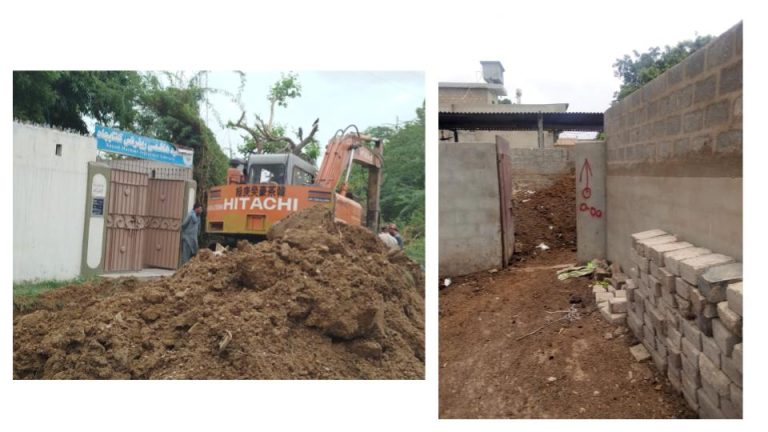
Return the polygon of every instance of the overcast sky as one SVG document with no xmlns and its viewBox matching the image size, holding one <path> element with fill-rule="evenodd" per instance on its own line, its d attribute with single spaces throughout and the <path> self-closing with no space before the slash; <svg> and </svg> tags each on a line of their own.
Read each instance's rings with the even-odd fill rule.
<svg viewBox="0 0 768 432">
<path fill-rule="evenodd" d="M 504 83 L 510 98 L 514 101 L 515 89 L 522 89 L 522 103 L 568 103 L 570 112 L 602 112 L 607 109 L 621 82 L 614 75 L 612 66 L 616 59 L 635 50 L 642 53 L 654 46 L 673 45 L 682 40 L 691 39 L 697 35 L 719 35 L 744 18 L 739 2 L 718 3 L 718 7 L 698 7 L 688 2 L 680 3 L 672 1 L 663 4 L 608 2 L 598 9 L 585 2 L 573 2 L 572 11 L 557 6 L 558 13 L 549 14 L 543 11 L 515 16 L 492 29 L 481 39 L 464 39 L 458 37 L 450 41 L 450 55 L 444 51 L 433 68 L 438 81 L 482 82 L 480 60 L 500 60 L 505 68 Z M 585 12 L 599 10 L 600 14 L 591 15 Z"/>
<path fill-rule="evenodd" d="M 295 71 L 298 75 L 302 90 L 301 97 L 288 101 L 288 108 L 276 107 L 275 121 L 286 125 L 291 132 L 299 127 L 303 128 L 305 135 L 310 131 L 312 122 L 319 117 L 319 130 L 316 136 L 323 148 L 335 131 L 351 124 L 357 125 L 360 130 L 373 126 L 392 125 L 415 119 L 415 110 L 422 105 L 425 97 L 424 72 L 360 71 Z M 269 104 L 267 97 L 270 88 L 286 71 L 246 72 L 247 81 L 243 98 L 247 111 L 248 124 L 253 125 L 253 114 L 258 113 L 266 121 L 269 114 Z M 207 115 L 209 127 L 213 130 L 222 149 L 227 153 L 230 144 L 235 155 L 245 132 L 240 130 L 232 130 L 220 127 L 213 113 L 209 111 Z M 216 71 L 208 74 L 208 87 L 236 92 L 239 84 L 239 76 L 233 72 Z M 223 96 L 211 96 L 211 101 L 223 121 L 231 120 L 236 123 L 240 115 L 239 107 Z M 204 108 L 203 117 L 207 114 Z"/>
</svg>

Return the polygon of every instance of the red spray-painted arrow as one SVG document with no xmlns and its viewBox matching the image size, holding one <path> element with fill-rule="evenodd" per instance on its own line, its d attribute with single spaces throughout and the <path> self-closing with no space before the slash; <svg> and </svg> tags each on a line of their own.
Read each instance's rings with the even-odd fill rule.
<svg viewBox="0 0 768 432">
<path fill-rule="evenodd" d="M 586 187 L 589 188 L 589 177 L 593 174 L 588 159 L 585 159 L 580 172 L 579 182 L 583 181 L 582 180 L 582 177 L 586 170 Z"/>
</svg>

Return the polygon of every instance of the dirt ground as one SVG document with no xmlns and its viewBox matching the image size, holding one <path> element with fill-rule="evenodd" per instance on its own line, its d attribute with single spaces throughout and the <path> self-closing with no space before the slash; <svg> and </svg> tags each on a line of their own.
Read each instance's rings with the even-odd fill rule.
<svg viewBox="0 0 768 432">
<path fill-rule="evenodd" d="M 565 176 L 547 189 L 531 194 L 523 190 L 515 193 L 516 241 L 524 246 L 516 252 L 514 266 L 495 272 L 482 272 L 453 279 L 452 284 L 439 292 L 439 348 L 439 417 L 445 418 L 696 418 L 684 401 L 650 363 L 637 363 L 628 348 L 636 342 L 627 328 L 613 326 L 603 320 L 594 302 L 589 278 L 582 278 L 559 281 L 555 271 L 575 263 L 575 213 L 573 176 Z M 572 305 L 576 307 L 573 321 L 560 320 Z M 533 247 L 542 241 L 552 248 L 544 252 Z"/>
<path fill-rule="evenodd" d="M 537 246 L 542 243 L 553 249 L 559 249 L 576 250 L 575 201 L 575 178 L 571 175 L 565 175 L 554 181 L 552 185 L 540 190 L 533 190 L 525 188 L 513 191 L 515 246 L 514 262 L 523 262 L 541 253 Z"/>
<path fill-rule="evenodd" d="M 421 379 L 424 375 L 424 327 L 423 274 L 418 265 L 399 252 L 390 253 L 374 235 L 363 228 L 334 223 L 331 214 L 320 205 L 285 220 L 271 231 L 267 240 L 255 245 L 244 243 L 220 256 L 204 249 L 172 277 L 143 282 L 132 279 L 94 282 L 54 290 L 41 296 L 33 309 L 14 313 L 13 367 L 15 379 Z"/>
</svg>

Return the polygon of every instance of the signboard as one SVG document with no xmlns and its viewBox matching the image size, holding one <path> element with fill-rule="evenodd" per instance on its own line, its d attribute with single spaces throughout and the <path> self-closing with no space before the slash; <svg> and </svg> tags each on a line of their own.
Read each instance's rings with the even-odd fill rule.
<svg viewBox="0 0 768 432">
<path fill-rule="evenodd" d="M 104 151 L 122 154 L 133 157 L 151 160 L 181 166 L 187 168 L 192 168 L 193 155 L 192 151 L 178 149 L 173 144 L 160 140 L 110 128 L 105 127 L 97 124 L 95 127 L 95 135 L 97 142 L 97 148 Z"/>
<path fill-rule="evenodd" d="M 104 198 L 93 198 L 92 203 L 91 216 L 103 216 L 104 212 Z"/>
</svg>

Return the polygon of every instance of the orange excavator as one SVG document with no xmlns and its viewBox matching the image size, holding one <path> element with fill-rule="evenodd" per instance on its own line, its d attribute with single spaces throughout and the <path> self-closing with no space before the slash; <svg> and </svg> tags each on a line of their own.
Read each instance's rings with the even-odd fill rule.
<svg viewBox="0 0 768 432">
<path fill-rule="evenodd" d="M 231 244 L 240 239 L 262 239 L 270 227 L 290 214 L 311 206 L 324 205 L 332 207 L 337 221 L 355 225 L 365 225 L 374 232 L 378 231 L 380 212 L 379 198 L 382 175 L 382 140 L 360 133 L 353 124 L 343 130 L 339 129 L 326 146 L 325 155 L 319 170 L 293 153 L 281 154 L 251 154 L 244 163 L 244 183 L 215 186 L 208 191 L 207 219 L 205 227 L 207 233 L 218 241 Z M 368 170 L 367 201 L 365 214 L 361 204 L 354 200 L 348 190 L 348 184 L 353 162 Z M 346 133 L 352 127 L 356 132 Z"/>
</svg>

